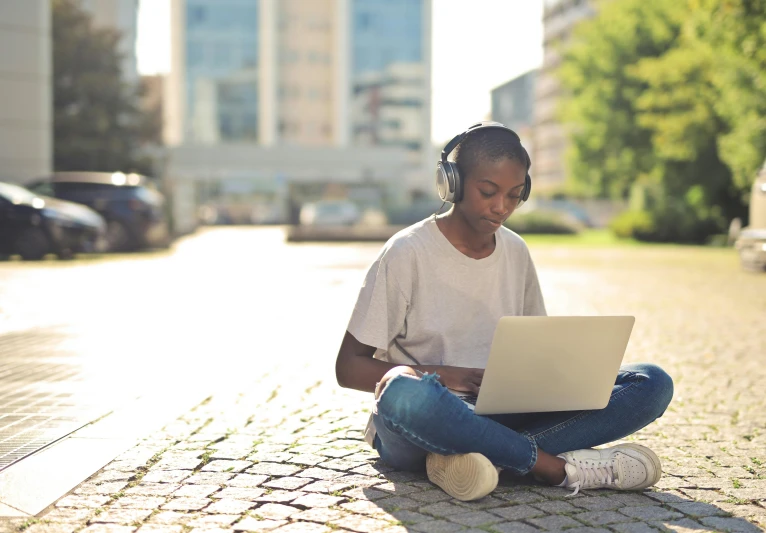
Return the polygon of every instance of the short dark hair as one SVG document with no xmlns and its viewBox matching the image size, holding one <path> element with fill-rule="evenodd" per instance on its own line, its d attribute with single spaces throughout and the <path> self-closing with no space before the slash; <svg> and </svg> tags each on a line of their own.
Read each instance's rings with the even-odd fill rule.
<svg viewBox="0 0 766 533">
<path fill-rule="evenodd" d="M 506 130 L 495 128 L 483 129 L 468 134 L 456 148 L 454 152 L 454 160 L 463 179 L 467 179 L 475 170 L 478 165 L 483 162 L 495 162 L 505 158 L 519 162 L 526 170 L 529 163 L 528 154 L 514 134 Z"/>
</svg>

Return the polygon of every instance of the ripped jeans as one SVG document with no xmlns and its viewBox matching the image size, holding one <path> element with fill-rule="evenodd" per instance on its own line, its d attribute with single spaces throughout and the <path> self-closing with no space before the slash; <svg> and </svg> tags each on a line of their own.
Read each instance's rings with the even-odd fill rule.
<svg viewBox="0 0 766 533">
<path fill-rule="evenodd" d="M 417 378 L 407 375 L 399 375 L 389 380 L 376 402 L 372 417 L 377 433 L 373 444 L 384 463 L 401 470 L 424 470 L 426 454 L 432 452 L 444 455 L 478 452 L 486 456 L 494 465 L 521 475 L 528 473 L 536 463 L 538 449 L 554 455 L 578 449 L 593 447 L 623 438 L 641 429 L 662 415 L 669 404 L 673 394 L 673 381 L 660 367 L 650 364 L 630 364 L 621 366 L 607 408 L 596 410 L 478 416 L 441 384 L 433 373 Z"/>
</svg>

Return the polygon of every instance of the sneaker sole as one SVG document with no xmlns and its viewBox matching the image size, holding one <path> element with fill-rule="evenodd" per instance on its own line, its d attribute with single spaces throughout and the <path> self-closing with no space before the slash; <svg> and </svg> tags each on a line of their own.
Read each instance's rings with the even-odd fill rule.
<svg viewBox="0 0 766 533">
<path fill-rule="evenodd" d="M 653 486 L 659 481 L 662 475 L 662 471 L 661 462 L 658 456 L 650 449 L 644 446 L 637 444 L 628 443 L 628 444 L 617 445 L 620 447 L 633 449 L 649 457 L 654 467 L 655 475 L 653 479 L 648 479 L 642 484 L 631 489 L 632 491 L 641 490 Z"/>
<path fill-rule="evenodd" d="M 494 465 L 482 454 L 474 453 L 446 456 L 430 453 L 426 459 L 426 467 L 428 478 L 453 498 L 463 501 L 469 501 L 481 498 L 492 492 L 496 488 L 498 481 L 498 472 Z"/>
</svg>

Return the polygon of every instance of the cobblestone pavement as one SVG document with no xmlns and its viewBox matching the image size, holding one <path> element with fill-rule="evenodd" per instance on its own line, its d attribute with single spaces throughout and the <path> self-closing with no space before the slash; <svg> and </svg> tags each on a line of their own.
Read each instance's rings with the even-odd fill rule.
<svg viewBox="0 0 766 533">
<path fill-rule="evenodd" d="M 227 370 L 234 375 L 248 368 L 247 383 L 214 393 L 211 398 L 130 450 L 58 502 L 36 522 L 5 522 L 7 531 L 48 532 L 219 532 L 244 531 L 313 532 L 508 532 L 549 531 L 637 533 L 655 531 L 759 531 L 766 526 L 766 394 L 766 277 L 741 272 L 732 251 L 649 247 L 609 249 L 532 247 L 550 314 L 633 314 L 638 318 L 625 360 L 660 363 L 674 378 L 677 393 L 666 415 L 631 438 L 653 448 L 662 457 L 665 475 L 657 487 L 642 493 L 585 491 L 570 499 L 567 491 L 504 475 L 496 492 L 472 504 L 455 501 L 417 474 L 390 471 L 360 439 L 369 410 L 370 395 L 338 389 L 333 380 L 332 364 L 363 270 L 379 246 L 366 245 L 332 248 L 333 261 L 314 260 L 310 267 L 317 275 L 290 283 L 292 298 L 304 296 L 293 308 L 277 297 L 268 300 L 267 311 L 253 311 L 268 330 L 246 350 L 271 352 L 253 364 L 240 355 L 240 366 Z M 226 290 L 253 278 L 244 265 L 217 281 Z M 257 247 L 258 230 L 207 234 L 195 239 L 251 239 Z M 299 323 L 280 324 L 290 309 L 301 309 Z M 279 285 L 286 277 L 257 276 L 255 283 Z M 285 247 L 282 257 L 269 262 L 299 257 L 296 248 Z M 212 355 L 206 363 L 212 368 L 218 364 Z M 315 254 L 324 248 L 301 248 Z M 297 331 L 301 321 L 316 318 Z M 308 299 L 309 284 L 318 284 Z"/>
</svg>

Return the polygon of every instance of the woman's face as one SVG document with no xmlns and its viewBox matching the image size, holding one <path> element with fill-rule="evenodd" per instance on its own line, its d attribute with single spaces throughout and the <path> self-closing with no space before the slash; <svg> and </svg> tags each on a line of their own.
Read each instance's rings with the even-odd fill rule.
<svg viewBox="0 0 766 533">
<path fill-rule="evenodd" d="M 525 181 L 526 169 L 520 162 L 505 158 L 495 161 L 481 161 L 466 179 L 463 200 L 455 205 L 471 228 L 479 234 L 493 234 L 513 212 L 518 205 Z"/>
</svg>

